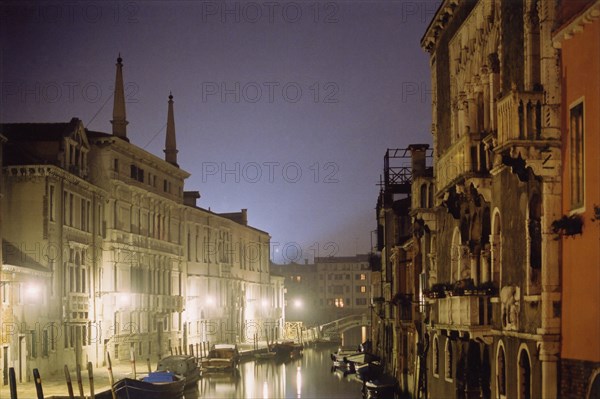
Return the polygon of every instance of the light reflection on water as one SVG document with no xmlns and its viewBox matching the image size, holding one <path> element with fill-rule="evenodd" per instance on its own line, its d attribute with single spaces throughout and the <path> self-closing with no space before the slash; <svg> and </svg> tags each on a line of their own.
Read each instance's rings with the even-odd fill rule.
<svg viewBox="0 0 600 399">
<path fill-rule="evenodd" d="M 345 377 L 339 372 L 332 373 L 330 355 L 337 347 L 325 347 L 316 349 L 310 348 L 305 349 L 303 357 L 284 362 L 275 360 L 249 361 L 240 364 L 239 371 L 236 375 L 228 374 L 215 374 L 203 377 L 199 382 L 197 392 L 186 393 L 186 399 L 206 398 L 211 399 L 304 399 L 328 399 L 332 398 L 357 399 L 361 398 L 361 384 L 355 380 L 353 376 Z"/>
</svg>

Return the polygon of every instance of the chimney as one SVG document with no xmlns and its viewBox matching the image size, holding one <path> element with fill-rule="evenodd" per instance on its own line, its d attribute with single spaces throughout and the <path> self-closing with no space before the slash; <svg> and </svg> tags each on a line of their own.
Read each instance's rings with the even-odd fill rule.
<svg viewBox="0 0 600 399">
<path fill-rule="evenodd" d="M 199 192 L 200 191 L 184 191 L 184 205 L 194 207 L 198 206 L 197 205 L 197 201 L 201 196 Z"/>
<path fill-rule="evenodd" d="M 247 213 L 247 209 L 241 209 L 241 222 L 243 225 L 247 225 L 248 224 Z"/>
<path fill-rule="evenodd" d="M 422 176 L 425 174 L 426 166 L 426 151 L 430 146 L 427 144 L 412 144 L 408 146 L 408 147 L 411 152 L 411 161 L 412 175 L 415 177 Z"/>
</svg>

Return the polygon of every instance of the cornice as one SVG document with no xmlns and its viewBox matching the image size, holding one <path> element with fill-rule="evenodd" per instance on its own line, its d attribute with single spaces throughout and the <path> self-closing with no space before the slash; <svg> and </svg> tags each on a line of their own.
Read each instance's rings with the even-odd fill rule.
<svg viewBox="0 0 600 399">
<path fill-rule="evenodd" d="M 596 2 L 583 11 L 569 22 L 559 28 L 553 35 L 553 46 L 558 49 L 562 47 L 562 43 L 579 33 L 582 32 L 585 25 L 592 23 L 600 17 L 600 0 L 597 0 Z"/>
</svg>

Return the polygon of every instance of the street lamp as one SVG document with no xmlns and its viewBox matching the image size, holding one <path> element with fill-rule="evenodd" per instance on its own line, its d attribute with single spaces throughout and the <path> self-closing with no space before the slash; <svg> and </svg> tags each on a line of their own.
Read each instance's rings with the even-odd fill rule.
<svg viewBox="0 0 600 399">
<path fill-rule="evenodd" d="M 303 307 L 303 303 L 302 300 L 297 298 L 298 299 L 294 299 L 293 304 L 295 308 L 299 309 Z"/>
</svg>

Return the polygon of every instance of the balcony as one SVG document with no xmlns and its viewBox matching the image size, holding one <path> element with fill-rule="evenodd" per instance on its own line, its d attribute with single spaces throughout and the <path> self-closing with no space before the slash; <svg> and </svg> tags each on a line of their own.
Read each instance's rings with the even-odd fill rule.
<svg viewBox="0 0 600 399">
<path fill-rule="evenodd" d="M 498 101 L 498 147 L 502 147 L 508 145 L 515 141 L 533 141 L 542 139 L 541 138 L 543 92 L 521 92 L 513 90 Z"/>
<path fill-rule="evenodd" d="M 89 309 L 89 298 L 87 293 L 69 293 L 68 298 L 69 305 L 68 306 L 69 311 L 76 312 L 87 312 Z"/>
<path fill-rule="evenodd" d="M 436 326 L 441 329 L 451 330 L 469 333 L 472 337 L 481 336 L 485 333 L 491 331 L 491 306 L 490 297 L 486 295 L 465 295 L 461 296 L 452 296 L 436 299 L 434 303 L 434 314 L 438 316 Z"/>
<path fill-rule="evenodd" d="M 179 312 L 183 311 L 183 296 L 167 295 L 157 295 L 154 297 L 155 303 L 155 311 L 159 313 L 168 313 Z"/>
<path fill-rule="evenodd" d="M 68 318 L 73 321 L 82 320 L 88 321 L 87 320 L 89 312 L 89 298 L 87 293 L 69 293 L 66 299 L 66 304 L 65 309 L 66 309 Z"/>
</svg>

